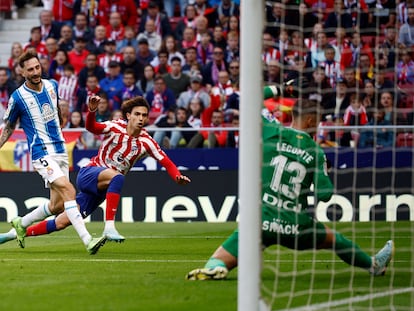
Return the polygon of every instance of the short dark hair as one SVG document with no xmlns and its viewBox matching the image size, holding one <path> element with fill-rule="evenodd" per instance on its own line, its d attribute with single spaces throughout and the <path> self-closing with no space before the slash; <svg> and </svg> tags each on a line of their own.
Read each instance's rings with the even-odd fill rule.
<svg viewBox="0 0 414 311">
<path fill-rule="evenodd" d="M 317 115 L 318 113 L 318 106 L 317 102 L 309 99 L 303 98 L 299 98 L 294 105 L 292 111 L 293 116 L 296 117 L 309 114 Z"/>
<path fill-rule="evenodd" d="M 192 50 L 196 52 L 197 52 L 197 48 L 192 46 L 188 47 L 185 51 L 186 52 L 190 50 Z"/>
<path fill-rule="evenodd" d="M 132 74 L 136 80 L 136 74 L 134 70 L 135 69 L 130 68 L 126 68 L 123 74 L 124 76 L 128 74 Z"/>
<path fill-rule="evenodd" d="M 37 52 L 36 52 L 29 50 L 25 52 L 20 56 L 20 57 L 18 62 L 20 67 L 23 68 L 24 68 L 25 62 L 33 58 L 36 58 L 39 62 L 39 58 Z"/>
<path fill-rule="evenodd" d="M 175 61 L 178 61 L 181 65 L 181 61 L 182 62 L 180 57 L 176 56 L 175 56 L 171 58 L 170 62 L 171 64 Z"/>
<path fill-rule="evenodd" d="M 148 103 L 143 96 L 137 96 L 123 102 L 121 108 L 123 116 L 124 119 L 127 120 L 127 113 L 131 113 L 133 108 L 136 107 L 143 107 L 147 108 L 148 113 L 150 109 L 150 107 Z"/>
<path fill-rule="evenodd" d="M 88 74 L 87 79 L 91 78 L 95 78 L 98 82 L 99 80 L 98 76 L 92 73 L 90 74 Z"/>
<path fill-rule="evenodd" d="M 74 66 L 72 64 L 68 63 L 69 64 L 65 64 L 63 68 L 65 70 L 66 70 L 70 71 L 75 72 Z"/>
</svg>

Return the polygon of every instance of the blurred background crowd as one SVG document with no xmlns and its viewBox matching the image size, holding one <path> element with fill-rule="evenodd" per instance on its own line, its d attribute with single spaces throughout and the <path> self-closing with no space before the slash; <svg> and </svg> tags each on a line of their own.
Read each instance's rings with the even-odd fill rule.
<svg viewBox="0 0 414 311">
<path fill-rule="evenodd" d="M 149 130 L 164 148 L 197 148 L 238 147 L 238 131 L 226 131 L 225 127 L 237 127 L 239 118 L 240 32 L 240 0 L 44 0 L 37 3 L 43 8 L 39 15 L 39 25 L 31 29 L 26 42 L 15 42 L 11 47 L 8 65 L 0 68 L 0 114 L 4 113 L 10 94 L 25 81 L 20 74 L 18 59 L 24 50 L 33 49 L 38 53 L 43 69 L 43 77 L 58 80 L 64 128 L 83 128 L 88 97 L 97 93 L 102 99 L 96 117 L 99 122 L 122 117 L 120 110 L 123 101 L 138 95 L 145 96 L 151 108 Z M 277 0 L 265 2 L 265 21 L 262 50 L 263 80 L 266 85 L 283 85 L 283 97 L 267 100 L 264 105 L 282 122 L 289 124 L 291 105 L 297 97 L 308 97 L 314 100 L 322 115 L 321 125 L 368 125 L 367 130 L 319 130 L 315 137 L 322 146 L 388 147 L 410 145 L 412 140 L 413 110 L 414 87 L 414 0 Z M 100 138 L 86 133 L 77 147 L 82 148 L 97 148 Z M 201 127 L 217 127 L 217 131 L 200 131 Z M 189 128 L 183 131 L 162 128 Z M 19 0 L 15 4 L 24 5 L 25 0 Z"/>
</svg>

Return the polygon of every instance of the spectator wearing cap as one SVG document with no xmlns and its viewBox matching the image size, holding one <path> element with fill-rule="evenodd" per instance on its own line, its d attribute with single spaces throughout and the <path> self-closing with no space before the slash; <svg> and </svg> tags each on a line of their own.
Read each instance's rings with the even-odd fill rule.
<svg viewBox="0 0 414 311">
<path fill-rule="evenodd" d="M 117 97 L 117 94 L 122 91 L 123 87 L 124 87 L 123 78 L 121 71 L 120 65 L 117 61 L 111 60 L 108 65 L 108 76 L 99 82 L 100 87 L 107 95 L 110 108 L 111 111 L 120 107 L 121 99 Z"/>
<path fill-rule="evenodd" d="M 104 53 L 98 55 L 98 64 L 102 67 L 103 67 L 108 76 L 109 72 L 109 65 L 110 61 L 114 61 L 118 62 L 118 63 L 122 61 L 122 54 L 116 52 L 116 41 L 112 39 L 107 39 L 104 44 Z"/>
<path fill-rule="evenodd" d="M 109 23 L 106 27 L 106 37 L 110 39 L 115 40 L 116 42 L 120 41 L 124 39 L 125 31 L 124 24 L 123 26 L 122 21 L 121 14 L 117 11 L 113 12 L 111 12 L 109 18 Z"/>
<path fill-rule="evenodd" d="M 28 42 L 23 46 L 23 50 L 26 51 L 30 48 L 35 49 L 40 58 L 42 56 L 47 56 L 47 49 L 45 44 L 41 39 L 41 27 L 33 27 L 31 29 L 29 42 Z"/>
<path fill-rule="evenodd" d="M 82 37 L 77 37 L 75 40 L 74 48 L 69 52 L 68 53 L 69 62 L 72 64 L 75 70 L 75 74 L 78 75 L 81 70 L 85 65 L 85 63 L 86 59 L 89 54 L 89 52 L 86 48 L 86 39 Z"/>
<path fill-rule="evenodd" d="M 145 25 L 148 19 L 152 19 L 155 24 L 155 30 L 161 37 L 165 37 L 167 35 L 172 34 L 171 26 L 169 20 L 168 16 L 164 13 L 160 11 L 159 4 L 155 1 L 150 1 L 148 5 L 147 11 L 143 13 L 139 27 L 139 33 L 145 32 Z"/>
<path fill-rule="evenodd" d="M 68 52 L 72 50 L 74 48 L 73 31 L 70 25 L 63 25 L 60 32 L 61 34 L 61 36 L 59 40 L 58 39 L 58 44 L 60 49 L 64 49 Z"/>
<path fill-rule="evenodd" d="M 181 59 L 178 57 L 173 57 L 171 60 L 171 69 L 170 73 L 169 73 L 164 76 L 164 80 L 168 88 L 172 90 L 175 96 L 175 98 L 178 98 L 181 93 L 187 90 L 190 85 L 190 79 L 188 75 L 182 73 L 182 68 Z"/>
<path fill-rule="evenodd" d="M 104 47 L 106 40 L 106 28 L 101 25 L 97 25 L 94 31 L 94 37 L 88 42 L 86 47 L 88 51 L 97 55 L 104 53 Z"/>
<path fill-rule="evenodd" d="M 156 52 L 150 49 L 149 46 L 148 40 L 145 38 L 143 38 L 138 41 L 138 46 L 137 59 L 143 68 L 144 67 L 152 62 L 156 56 Z"/>
<path fill-rule="evenodd" d="M 200 73 L 193 73 L 190 78 L 190 87 L 188 90 L 181 93 L 177 100 L 177 106 L 187 108 L 188 110 L 190 101 L 194 98 L 198 98 L 200 99 L 204 109 L 210 106 L 210 96 L 203 88 L 202 83 L 203 79 Z"/>
<path fill-rule="evenodd" d="M 130 0 L 100 0 L 98 5 L 99 23 L 100 25 L 107 26 L 109 23 L 109 17 L 114 8 L 121 14 L 124 26 L 129 25 L 135 27 L 137 22 L 138 16 L 137 8 L 135 2 Z"/>
<path fill-rule="evenodd" d="M 157 52 L 161 49 L 162 39 L 161 35 L 156 32 L 155 23 L 155 21 L 151 19 L 148 19 L 145 24 L 145 31 L 141 33 L 136 37 L 138 41 L 145 38 L 148 42 L 149 46 L 150 49 L 155 51 Z"/>
</svg>

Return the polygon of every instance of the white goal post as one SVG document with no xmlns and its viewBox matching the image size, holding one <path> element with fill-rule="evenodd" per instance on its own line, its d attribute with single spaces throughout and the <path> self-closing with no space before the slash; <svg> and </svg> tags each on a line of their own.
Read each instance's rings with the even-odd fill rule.
<svg viewBox="0 0 414 311">
<path fill-rule="evenodd" d="M 259 310 L 260 294 L 261 251 L 260 244 L 260 225 L 261 215 L 260 210 L 261 194 L 261 118 L 260 113 L 263 100 L 262 81 L 262 65 L 261 56 L 264 13 L 263 1 L 251 0 L 242 0 L 241 5 L 241 37 L 240 41 L 241 47 L 240 111 L 240 132 L 241 142 L 239 148 L 239 249 L 238 276 L 238 311 L 252 311 Z"/>
</svg>

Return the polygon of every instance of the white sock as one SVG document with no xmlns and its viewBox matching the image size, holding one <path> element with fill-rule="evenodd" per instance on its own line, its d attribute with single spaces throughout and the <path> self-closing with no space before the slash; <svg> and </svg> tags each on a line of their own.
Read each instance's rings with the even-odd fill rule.
<svg viewBox="0 0 414 311">
<path fill-rule="evenodd" d="M 109 220 L 105 222 L 105 226 L 104 230 L 116 229 L 115 228 L 115 224 L 114 226 L 115 221 L 113 220 Z"/>
<path fill-rule="evenodd" d="M 87 229 L 86 228 L 84 221 L 78 209 L 77 204 L 75 200 L 71 200 L 73 201 L 68 201 L 64 202 L 65 210 L 66 213 L 72 225 L 77 232 L 84 244 L 87 246 L 90 241 L 92 238 Z"/>
<path fill-rule="evenodd" d="M 5 234 L 11 238 L 17 238 L 16 230 L 13 228 L 9 230 L 9 231 Z"/>
<path fill-rule="evenodd" d="M 36 222 L 43 220 L 48 217 L 52 215 L 49 208 L 49 203 L 47 202 L 40 205 L 32 211 L 24 216 L 22 218 L 22 226 L 26 228 L 27 227 Z"/>
</svg>

